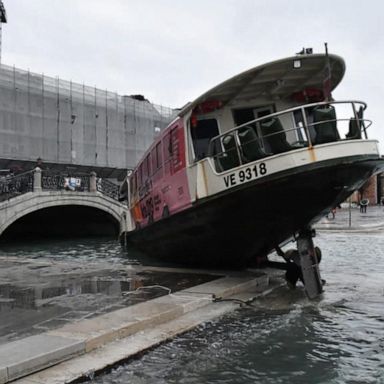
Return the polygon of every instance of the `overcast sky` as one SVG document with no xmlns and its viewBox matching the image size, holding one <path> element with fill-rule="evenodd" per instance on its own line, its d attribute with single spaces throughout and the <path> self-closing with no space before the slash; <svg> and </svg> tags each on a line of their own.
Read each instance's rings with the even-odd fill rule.
<svg viewBox="0 0 384 384">
<path fill-rule="evenodd" d="M 313 47 L 315 52 L 324 52 L 324 42 L 328 42 L 330 52 L 338 54 L 346 60 L 347 70 L 344 80 L 333 94 L 336 99 L 365 100 L 368 104 L 367 117 L 375 121 L 369 136 L 379 138 L 384 149 L 383 103 L 384 87 L 384 2 L 380 0 L 322 0 L 317 2 L 304 0 L 69 0 L 3 0 L 9 21 L 3 26 L 2 63 L 45 74 L 124 94 L 143 94 L 152 102 L 171 107 L 180 107 L 215 85 L 242 71 L 263 63 L 295 54 L 303 47 Z"/>
</svg>

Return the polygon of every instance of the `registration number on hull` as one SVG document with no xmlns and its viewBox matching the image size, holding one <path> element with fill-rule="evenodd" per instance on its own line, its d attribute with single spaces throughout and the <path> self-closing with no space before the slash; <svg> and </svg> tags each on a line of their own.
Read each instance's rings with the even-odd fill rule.
<svg viewBox="0 0 384 384">
<path fill-rule="evenodd" d="M 264 175 L 267 174 L 267 169 L 266 165 L 263 161 L 262 163 L 256 164 L 251 167 L 248 167 L 237 171 L 227 175 L 223 177 L 224 183 L 226 188 L 232 187 L 252 180 Z"/>
</svg>

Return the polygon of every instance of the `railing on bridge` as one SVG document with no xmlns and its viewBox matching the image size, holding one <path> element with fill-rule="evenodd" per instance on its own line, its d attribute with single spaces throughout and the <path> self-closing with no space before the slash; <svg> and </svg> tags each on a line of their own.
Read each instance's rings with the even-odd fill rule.
<svg viewBox="0 0 384 384">
<path fill-rule="evenodd" d="M 42 171 L 41 180 L 41 186 L 42 190 L 56 190 L 54 191 L 62 190 L 73 191 L 86 192 L 90 191 L 90 175 L 82 174 L 74 173 L 76 174 L 58 173 L 51 171 Z"/>
<path fill-rule="evenodd" d="M 29 171 L 15 176 L 9 172 L 9 174 L 0 176 L 0 202 L 11 198 L 15 197 L 24 193 L 33 191 L 33 182 L 34 178 L 33 175 L 34 171 Z"/>
<path fill-rule="evenodd" d="M 115 184 L 108 180 L 99 178 L 96 182 L 96 187 L 97 191 L 103 193 L 103 194 L 116 200 L 120 200 L 119 197 L 119 186 Z"/>
<path fill-rule="evenodd" d="M 23 194 L 29 192 L 52 191 L 58 191 L 62 190 L 72 192 L 72 191 L 81 192 L 98 192 L 115 200 L 119 200 L 119 185 L 105 179 L 98 178 L 94 171 L 90 175 L 75 173 L 77 174 L 60 173 L 43 170 L 36 168 L 35 169 L 15 176 L 9 172 L 7 175 L 0 176 L 0 202 Z"/>
</svg>

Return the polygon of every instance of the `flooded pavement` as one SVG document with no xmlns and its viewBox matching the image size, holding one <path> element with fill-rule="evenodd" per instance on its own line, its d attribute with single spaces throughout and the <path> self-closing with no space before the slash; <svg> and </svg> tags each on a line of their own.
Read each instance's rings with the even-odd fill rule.
<svg viewBox="0 0 384 384">
<path fill-rule="evenodd" d="M 382 276 L 384 272 L 384 232 L 377 227 L 374 232 L 319 231 L 314 243 L 323 250 L 321 269 L 323 278 L 327 280 L 324 293 L 319 300 L 308 301 L 301 286 L 293 291 L 283 286 L 232 313 L 212 321 L 208 321 L 189 332 L 101 375 L 93 379 L 95 383 L 237 383 L 312 383 L 331 384 L 384 383 L 384 285 Z M 151 298 L 167 294 L 169 287 L 174 292 L 218 277 L 207 274 L 181 272 L 171 275 L 166 268 L 149 268 L 140 266 L 137 256 L 126 252 L 112 239 L 90 239 L 82 241 L 38 243 L 34 245 L 0 247 L 0 342 L 4 344 L 11 340 L 57 328 L 67 324 L 94 317 Z M 225 301 L 215 306 L 226 305 Z"/>
<path fill-rule="evenodd" d="M 172 273 L 141 266 L 133 255 L 131 259 L 117 241 L 109 239 L 79 239 L 71 242 L 59 241 L 40 242 L 33 245 L 10 245 L 0 247 L 0 344 L 60 327 L 68 323 L 90 318 L 151 299 L 194 286 L 218 278 L 213 275 L 176 272 Z"/>
<path fill-rule="evenodd" d="M 367 383 L 384 384 L 384 232 L 367 233 L 321 232 L 314 240 L 323 250 L 323 260 L 321 265 L 322 277 L 327 280 L 323 296 L 319 300 L 308 301 L 299 286 L 295 291 L 283 286 L 271 294 L 254 302 L 252 307 L 246 306 L 215 321 L 207 323 L 157 348 L 138 359 L 117 367 L 110 372 L 95 378 L 93 382 L 100 384 L 141 383 L 225 383 L 229 384 L 264 383 L 358 384 Z"/>
<path fill-rule="evenodd" d="M 384 206 L 368 206 L 366 212 L 361 212 L 358 206 L 347 206 L 343 208 L 337 208 L 333 214 L 331 213 L 320 220 L 315 226 L 317 229 L 324 230 L 370 230 L 368 231 L 377 230 L 384 229 Z"/>
</svg>

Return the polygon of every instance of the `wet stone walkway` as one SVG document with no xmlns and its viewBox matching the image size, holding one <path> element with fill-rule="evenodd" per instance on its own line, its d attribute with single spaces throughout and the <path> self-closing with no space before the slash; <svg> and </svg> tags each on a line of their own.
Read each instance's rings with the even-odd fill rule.
<svg viewBox="0 0 384 384">
<path fill-rule="evenodd" d="M 384 228 L 384 206 L 376 205 L 369 205 L 365 213 L 360 212 L 359 206 L 351 206 L 350 208 L 346 205 L 345 207 L 336 209 L 334 218 L 331 213 L 320 220 L 314 227 L 318 229 L 329 230 L 371 230 Z"/>
<path fill-rule="evenodd" d="M 54 260 L 0 256 L 0 344 L 6 343 L 57 328 L 69 323 L 91 318 L 122 308 L 184 289 L 216 279 L 218 276 L 203 273 L 171 272 L 159 269 L 127 264 L 123 260 L 111 262 L 98 260 L 83 262 L 67 260 Z"/>
</svg>

